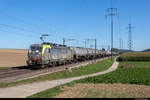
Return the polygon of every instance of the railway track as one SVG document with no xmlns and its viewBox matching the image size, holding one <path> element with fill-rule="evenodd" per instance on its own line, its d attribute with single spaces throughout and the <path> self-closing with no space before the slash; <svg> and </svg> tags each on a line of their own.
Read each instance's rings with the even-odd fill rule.
<svg viewBox="0 0 150 100">
<path fill-rule="evenodd" d="M 35 77 L 46 74 L 57 72 L 65 69 L 69 67 L 74 68 L 74 67 L 78 67 L 84 65 L 86 65 L 92 62 L 94 62 L 94 60 L 87 60 L 89 61 L 85 61 L 69 64 L 65 65 L 61 65 L 53 67 L 49 67 L 44 69 L 36 69 L 28 68 L 28 66 L 14 68 L 6 69 L 8 70 L 4 69 L 6 70 L 0 70 L 0 82 L 11 82 L 25 79 Z M 109 57 L 103 57 L 105 58 L 100 58 L 96 60 L 98 61 L 103 59 L 107 59 Z"/>
<path fill-rule="evenodd" d="M 3 74 L 4 75 L 8 73 L 14 73 L 17 72 L 15 73 L 19 72 L 27 70 L 28 69 L 17 70 L 19 69 L 12 69 L 11 67 L 11 69 L 3 71 L 0 72 L 0 78 Z"/>
</svg>

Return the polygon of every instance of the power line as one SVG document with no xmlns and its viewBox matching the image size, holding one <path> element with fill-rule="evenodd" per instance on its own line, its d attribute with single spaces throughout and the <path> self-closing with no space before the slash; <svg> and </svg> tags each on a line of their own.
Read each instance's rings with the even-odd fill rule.
<svg viewBox="0 0 150 100">
<path fill-rule="evenodd" d="M 36 24 L 37 25 L 30 23 L 29 23 L 20 18 L 17 17 L 12 15 L 8 14 L 7 13 L 0 10 L 1 16 L 3 13 L 4 16 L 9 18 L 12 19 L 13 19 L 13 22 L 15 20 L 24 24 L 31 25 L 35 27 L 36 26 L 38 25 Z M 35 28 L 39 28 L 39 26 L 37 27 Z"/>
<path fill-rule="evenodd" d="M 7 13 L 0 10 L 1 16 L 3 13 L 3 15 L 8 17 L 9 18 L 13 19 L 13 22 L 15 20 L 24 24 L 31 25 L 35 27 L 36 25 L 36 29 L 37 27 L 39 30 L 39 26 L 37 26 L 37 24 L 27 23 L 29 22 L 24 21 L 24 20 L 12 15 L 8 14 Z M 6 24 L 0 24 L 2 26 L 8 27 L 21 30 L 22 31 L 24 31 L 32 33 L 36 33 L 37 35 L 37 33 L 41 35 L 43 32 L 39 32 L 31 30 L 30 30 L 23 28 L 10 25 Z M 41 21 L 41 18 L 40 19 Z M 42 22 L 43 22 L 43 21 L 42 20 Z"/>
<path fill-rule="evenodd" d="M 128 46 L 129 50 L 132 50 L 132 45 L 133 47 L 132 40 L 132 29 L 135 28 L 131 25 L 131 21 L 128 25 L 129 34 L 128 39 L 129 37 L 128 42 Z"/>
<path fill-rule="evenodd" d="M 9 18 L 13 19 L 24 24 L 31 25 L 35 27 L 35 25 L 38 30 L 40 26 L 37 26 L 37 24 L 35 24 L 27 22 L 24 20 L 15 16 L 14 16 L 2 11 L 3 10 L 0 10 L 1 16 L 3 13 L 3 15 L 8 17 Z M 35 17 L 38 19 L 42 22 L 48 22 L 44 20 L 39 16 L 39 15 Z M 30 16 L 32 15 L 28 13 L 29 17 Z M 42 31 L 40 34 L 43 33 Z M 26 13 L 27 13 L 27 12 L 26 11 Z M 37 17 L 38 17 L 39 18 L 37 18 Z M 41 21 L 41 20 L 42 20 L 43 21 Z M 55 27 L 54 26 L 54 28 L 55 28 Z M 29 31 L 29 30 L 28 29 L 28 31 Z M 30 31 L 31 33 L 31 30 Z M 56 31 L 56 30 L 55 29 L 55 31 Z M 33 31 L 32 30 L 32 32 L 33 32 Z M 36 31 L 36 33 L 37 33 L 37 32 Z"/>
<path fill-rule="evenodd" d="M 87 41 L 82 42 L 84 43 L 84 47 L 87 48 Z"/>
<path fill-rule="evenodd" d="M 84 3 L 85 7 L 87 7 L 88 10 L 95 15 L 100 16 L 96 13 L 93 12 L 97 12 L 95 9 L 93 9 L 93 6 L 92 8 L 86 0 L 80 0 L 83 5 Z"/>
<path fill-rule="evenodd" d="M 122 49 L 124 49 L 124 42 L 122 38 Z"/>
<path fill-rule="evenodd" d="M 66 45 L 66 42 L 69 41 L 74 41 L 78 42 L 78 40 L 74 39 L 69 39 L 63 38 L 63 45 Z"/>
<path fill-rule="evenodd" d="M 89 11 L 93 11 L 93 10 L 89 5 L 86 0 L 80 0 L 81 2 L 82 3 L 87 7 Z"/>
<path fill-rule="evenodd" d="M 114 1 L 110 0 L 110 4 L 113 9 L 113 2 Z"/>
<path fill-rule="evenodd" d="M 39 33 L 37 34 L 42 34 L 40 32 L 36 32 L 32 30 L 30 30 L 23 28 L 10 25 L 6 24 L 0 24 L 1 26 L 10 27 L 8 28 L 18 29 L 19 30 L 28 32 L 36 34 Z"/>
<path fill-rule="evenodd" d="M 47 24 L 48 21 L 44 20 L 46 19 L 44 18 L 43 17 L 39 15 L 35 17 L 36 16 L 32 14 L 34 13 L 29 13 L 28 11 L 24 11 L 25 14 L 30 16 L 33 17 L 35 18 L 33 19 L 37 19 L 41 22 L 40 23 L 42 22 L 43 24 Z M 49 23 L 48 24 L 47 26 L 49 27 L 47 28 L 52 27 L 54 28 L 51 28 L 51 30 L 54 34 L 55 31 L 57 35 L 58 32 L 56 30 L 56 26 Z"/>
<path fill-rule="evenodd" d="M 108 8 L 107 11 L 108 12 L 110 13 L 106 15 L 111 17 L 111 54 L 112 56 L 113 46 L 113 31 L 114 25 L 113 27 L 114 22 L 113 18 L 114 16 L 118 16 L 117 12 L 117 8 Z"/>
<path fill-rule="evenodd" d="M 94 54 L 95 61 L 96 63 L 96 54 L 97 44 L 97 40 L 95 39 L 87 39 L 87 41 L 93 40 L 95 43 L 95 56 Z"/>
<path fill-rule="evenodd" d="M 123 41 L 121 37 L 119 43 L 120 41 L 120 49 L 123 49 Z"/>
<path fill-rule="evenodd" d="M 23 34 L 24 33 L 18 34 L 15 33 L 17 32 L 11 32 L 4 30 L 0 29 L 1 32 L 3 32 L 11 34 L 11 33 L 14 34 L 18 35 L 23 37 L 24 36 L 32 38 L 37 38 L 35 39 L 39 38 L 39 37 L 31 35 Z"/>
</svg>

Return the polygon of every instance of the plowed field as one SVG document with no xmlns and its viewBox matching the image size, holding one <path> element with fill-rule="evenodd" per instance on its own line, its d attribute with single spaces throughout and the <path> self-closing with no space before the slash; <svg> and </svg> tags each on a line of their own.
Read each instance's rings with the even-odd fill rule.
<svg viewBox="0 0 150 100">
<path fill-rule="evenodd" d="M 23 50 L 11 49 L 0 49 L 0 67 L 10 67 L 25 66 L 26 65 L 27 55 L 27 50 Z"/>
</svg>

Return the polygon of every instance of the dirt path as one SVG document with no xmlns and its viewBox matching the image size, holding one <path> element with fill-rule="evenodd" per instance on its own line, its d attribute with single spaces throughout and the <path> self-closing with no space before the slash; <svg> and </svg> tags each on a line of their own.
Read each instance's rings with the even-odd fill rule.
<svg viewBox="0 0 150 100">
<path fill-rule="evenodd" d="M 50 81 L 41 82 L 30 84 L 22 85 L 14 87 L 4 88 L 6 89 L 0 89 L 0 98 L 24 98 L 31 95 L 47 89 L 52 88 L 59 85 L 63 84 L 68 83 L 74 80 L 77 80 L 93 76 L 105 74 L 113 71 L 117 69 L 119 62 L 117 62 L 115 61 L 111 67 L 107 70 L 102 72 L 99 72 L 94 74 L 86 75 L 78 77 L 71 78 L 65 79 L 56 80 Z"/>
</svg>

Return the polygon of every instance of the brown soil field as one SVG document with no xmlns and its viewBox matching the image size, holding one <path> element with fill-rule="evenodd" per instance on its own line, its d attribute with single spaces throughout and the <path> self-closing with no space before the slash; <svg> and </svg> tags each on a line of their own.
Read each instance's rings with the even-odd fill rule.
<svg viewBox="0 0 150 100">
<path fill-rule="evenodd" d="M 0 49 L 0 67 L 10 67 L 25 66 L 26 65 L 27 55 L 27 50 L 12 49 Z"/>
<path fill-rule="evenodd" d="M 76 85 L 72 87 L 63 86 L 62 85 L 61 90 L 65 90 L 65 91 L 57 96 L 53 97 L 56 98 L 150 98 L 150 86 L 143 85 L 139 85 L 123 84 L 117 84 L 119 83 L 115 84 L 81 84 L 80 83 L 76 84 Z"/>
</svg>

